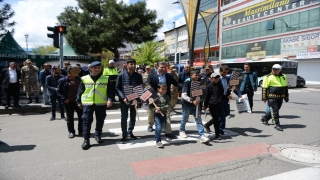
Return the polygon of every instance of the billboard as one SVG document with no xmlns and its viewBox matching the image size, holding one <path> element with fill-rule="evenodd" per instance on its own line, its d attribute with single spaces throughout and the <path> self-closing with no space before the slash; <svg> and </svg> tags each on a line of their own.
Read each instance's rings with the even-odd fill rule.
<svg viewBox="0 0 320 180">
<path fill-rule="evenodd" d="M 320 32 L 315 32 L 317 33 L 312 33 L 296 36 L 294 36 L 286 38 L 281 39 L 281 54 L 286 55 L 296 56 L 299 53 L 316 52 L 320 51 L 318 50 L 318 46 L 320 45 Z"/>
<path fill-rule="evenodd" d="M 222 26 L 224 27 L 243 24 L 242 23 L 254 20 L 268 16 L 271 16 L 275 14 L 302 7 L 307 5 L 319 3 L 319 0 L 270 0 L 266 0 L 248 7 L 223 15 L 223 21 Z"/>
<path fill-rule="evenodd" d="M 266 55 L 266 41 L 261 41 L 263 42 L 259 42 L 247 44 L 247 52 L 246 57 L 248 58 L 261 57 L 265 57 Z"/>
</svg>

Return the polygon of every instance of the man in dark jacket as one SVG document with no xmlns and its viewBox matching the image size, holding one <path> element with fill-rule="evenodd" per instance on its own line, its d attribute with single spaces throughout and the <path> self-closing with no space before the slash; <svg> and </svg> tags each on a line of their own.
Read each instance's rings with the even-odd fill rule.
<svg viewBox="0 0 320 180">
<path fill-rule="evenodd" d="M 19 104 L 19 96 L 20 86 L 19 81 L 21 78 L 21 74 L 19 70 L 17 70 L 15 62 L 10 62 L 8 68 L 2 69 L 1 73 L 1 77 L 0 82 L 1 83 L 5 93 L 6 93 L 6 98 L 7 104 L 5 108 L 9 108 L 11 105 L 10 100 L 12 95 L 14 98 L 14 106 L 20 108 L 22 107 Z"/>
<path fill-rule="evenodd" d="M 135 73 L 136 65 L 136 61 L 133 59 L 131 59 L 127 61 L 127 71 L 124 71 L 119 74 L 116 81 L 116 90 L 119 96 L 119 100 L 121 103 L 121 120 L 122 136 L 121 143 L 124 144 L 126 143 L 128 138 L 135 139 L 136 139 L 132 132 L 134 128 L 136 120 L 136 111 L 134 106 L 130 105 L 128 101 L 124 92 L 125 88 L 125 86 L 134 86 L 141 85 L 143 82 L 142 76 L 136 72 Z M 129 128 L 127 129 L 128 110 L 130 109 L 130 117 Z"/>
<path fill-rule="evenodd" d="M 82 109 L 81 109 L 77 106 L 76 99 L 77 94 L 79 86 L 81 81 L 80 77 L 78 77 L 79 71 L 78 67 L 74 66 L 69 66 L 67 70 L 68 75 L 63 77 L 58 82 L 58 89 L 57 94 L 61 99 L 64 103 L 66 109 L 67 119 L 67 125 L 69 134 L 68 137 L 70 138 L 74 138 L 75 136 L 74 121 L 74 111 L 78 112 L 77 113 L 78 119 L 78 128 L 79 136 L 82 136 L 83 129 L 82 124 L 82 113 L 83 115 Z"/>
<path fill-rule="evenodd" d="M 157 72 L 153 73 L 151 73 L 148 77 L 147 81 L 152 87 L 152 88 L 156 90 L 158 86 L 158 84 L 167 84 L 167 91 L 166 93 L 169 97 L 171 100 L 171 90 L 170 92 L 171 85 L 177 86 L 180 91 L 183 87 L 183 85 L 179 83 L 175 80 L 171 74 L 167 73 L 166 72 L 166 66 L 167 66 L 166 62 L 159 62 L 158 64 L 158 68 Z M 166 125 L 165 136 L 170 138 L 174 139 L 177 137 L 176 136 L 172 134 L 171 124 L 171 120 L 170 116 L 167 115 L 167 121 Z M 154 118 L 153 120 L 154 115 L 152 110 L 151 112 L 149 109 L 148 125 L 149 123 L 148 130 L 149 131 L 150 131 L 150 127 L 152 132 L 152 127 L 154 123 Z"/>
<path fill-rule="evenodd" d="M 212 73 L 210 77 L 212 82 L 207 86 L 206 95 L 204 103 L 204 108 L 202 109 L 206 110 L 209 106 L 209 110 L 212 117 L 212 119 L 205 124 L 204 127 L 207 132 L 211 132 L 210 127 L 213 123 L 215 131 L 215 135 L 216 139 L 222 140 L 221 139 L 219 127 L 219 122 L 221 103 L 222 96 L 224 91 L 222 86 L 219 82 L 219 77 L 221 76 L 217 73 Z"/>
<path fill-rule="evenodd" d="M 49 67 L 50 67 L 49 64 L 45 63 L 44 62 L 43 67 L 44 69 L 40 71 L 39 76 L 39 86 L 43 88 L 43 101 L 45 105 L 49 105 L 49 100 L 47 92 L 47 86 L 45 85 L 46 83 L 46 77 L 50 75 L 51 75 L 51 73 Z"/>
<path fill-rule="evenodd" d="M 186 79 L 190 78 L 190 66 L 191 65 L 187 64 L 184 66 L 184 71 L 179 74 L 179 81 L 178 82 L 182 84 L 184 83 Z"/>
<path fill-rule="evenodd" d="M 61 99 L 57 94 L 58 88 L 58 83 L 59 79 L 63 78 L 62 74 L 61 76 L 60 73 L 60 68 L 57 66 L 53 66 L 52 69 L 52 73 L 51 75 L 46 77 L 45 85 L 47 88 L 47 95 L 50 96 L 51 104 L 51 111 L 52 115 L 50 119 L 50 121 L 55 120 L 56 116 L 56 102 L 58 99 L 58 103 L 60 111 L 61 116 L 61 120 L 66 120 L 65 116 L 64 115 L 64 107 L 63 103 Z"/>
</svg>

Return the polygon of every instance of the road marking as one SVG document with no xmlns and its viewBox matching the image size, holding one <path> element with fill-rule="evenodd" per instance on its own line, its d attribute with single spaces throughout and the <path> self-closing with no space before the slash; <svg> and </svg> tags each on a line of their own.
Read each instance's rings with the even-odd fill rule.
<svg viewBox="0 0 320 180">
<path fill-rule="evenodd" d="M 157 145 L 156 144 L 155 138 L 142 138 L 144 137 L 140 138 L 142 139 L 130 140 L 125 144 L 121 144 L 121 142 L 120 141 L 116 143 L 120 150 L 123 150 L 137 148 L 153 146 Z M 167 138 L 163 136 L 160 138 L 162 138 L 162 142 L 164 145 L 180 143 L 180 142 L 191 141 L 199 141 L 199 134 L 188 134 L 188 138 L 184 138 L 174 139 Z M 228 136 L 235 136 L 239 134 L 226 129 L 224 130 L 225 134 L 224 133 L 223 137 Z M 204 133 L 211 139 L 215 137 L 215 134 L 213 133 Z"/>
<path fill-rule="evenodd" d="M 196 153 L 176 156 L 164 158 L 160 158 L 151 160 L 147 160 L 135 162 L 132 162 L 131 165 L 138 177 L 144 177 L 164 173 L 181 170 L 208 165 L 229 161 L 246 158 L 258 156 L 266 154 L 278 153 L 278 150 L 269 145 L 265 143 L 261 143 L 257 144 L 252 144 L 248 145 L 222 149 Z"/>
<path fill-rule="evenodd" d="M 141 126 L 135 126 L 133 132 L 136 132 L 147 131 L 148 125 L 145 125 Z M 113 129 L 108 129 L 110 133 L 121 134 L 122 134 L 122 129 L 120 128 L 111 128 Z M 180 123 L 176 124 L 171 124 L 171 128 L 180 128 Z M 195 125 L 195 121 L 194 123 L 186 123 L 186 127 L 194 126 Z"/>
<path fill-rule="evenodd" d="M 106 111 L 107 115 L 116 114 L 121 114 L 121 111 L 120 110 L 116 111 L 112 110 L 113 111 L 108 110 Z M 143 112 L 147 113 L 147 110 L 141 109 L 137 111 L 139 112 L 137 113 L 141 112 Z M 130 112 L 127 113 L 130 114 Z"/>
<path fill-rule="evenodd" d="M 284 179 L 301 180 L 307 180 L 316 179 L 320 179 L 320 166 L 316 166 L 312 167 L 304 168 L 287 172 L 271 176 L 260 179 L 258 180 L 275 180 Z"/>
<path fill-rule="evenodd" d="M 121 118 L 115 119 L 111 119 L 105 118 L 107 119 L 103 122 L 106 124 L 116 123 L 120 123 L 121 122 Z M 172 118 L 171 119 L 179 118 L 182 119 L 182 115 L 174 115 L 170 117 Z M 149 119 L 148 118 L 147 116 L 138 117 L 140 118 L 140 121 L 144 121 Z M 129 118 L 128 121 L 129 123 Z"/>
</svg>

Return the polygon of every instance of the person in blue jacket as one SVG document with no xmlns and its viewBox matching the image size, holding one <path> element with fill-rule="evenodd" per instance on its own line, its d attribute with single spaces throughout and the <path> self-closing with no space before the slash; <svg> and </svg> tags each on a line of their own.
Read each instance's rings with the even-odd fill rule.
<svg viewBox="0 0 320 180">
<path fill-rule="evenodd" d="M 250 71 L 250 65 L 247 63 L 245 63 L 244 66 L 244 70 L 243 75 L 244 75 L 240 86 L 240 90 L 242 94 L 242 95 L 247 94 L 247 95 L 249 102 L 251 110 L 252 113 L 253 102 L 253 100 L 254 92 L 258 91 L 257 90 L 258 84 L 257 76 L 255 72 Z"/>
</svg>

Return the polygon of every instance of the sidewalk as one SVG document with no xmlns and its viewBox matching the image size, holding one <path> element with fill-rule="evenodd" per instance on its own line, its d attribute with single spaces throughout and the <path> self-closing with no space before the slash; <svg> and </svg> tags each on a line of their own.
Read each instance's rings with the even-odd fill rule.
<svg viewBox="0 0 320 180">
<path fill-rule="evenodd" d="M 13 105 L 13 97 L 11 97 L 11 104 L 13 107 L 11 107 L 7 109 L 5 109 L 5 106 L 0 106 L 0 115 L 3 114 L 11 114 L 9 115 L 15 114 L 19 114 L 36 113 L 43 114 L 51 112 L 51 105 L 44 105 L 42 98 L 42 93 L 39 95 L 41 103 L 35 103 L 35 98 L 32 99 L 33 103 L 29 104 L 27 104 L 28 102 L 27 98 L 24 92 L 22 91 L 20 91 L 20 96 L 19 103 L 21 106 L 21 108 L 18 108 L 14 107 Z M 113 102 L 113 106 L 107 109 L 116 109 L 120 108 L 120 103 L 118 102 Z M 57 104 L 57 108 L 56 109 L 58 113 L 59 109 L 58 105 Z M 3 97 L 2 100 L 4 103 Z"/>
</svg>

